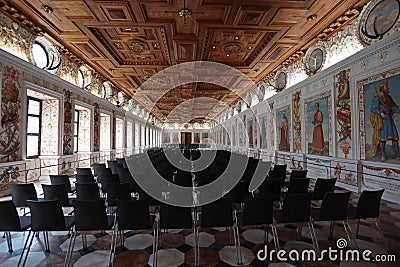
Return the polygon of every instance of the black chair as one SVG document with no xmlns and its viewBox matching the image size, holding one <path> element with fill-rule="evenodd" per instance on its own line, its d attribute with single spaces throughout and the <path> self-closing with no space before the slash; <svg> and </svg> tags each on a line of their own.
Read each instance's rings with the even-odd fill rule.
<svg viewBox="0 0 400 267">
<path fill-rule="evenodd" d="M 165 204 L 161 204 L 159 210 L 160 219 L 157 225 L 155 248 L 155 253 L 152 260 L 156 264 L 152 266 L 157 266 L 157 259 L 158 249 L 160 234 L 161 229 L 181 229 L 179 228 L 187 229 L 194 228 L 193 220 L 191 210 L 191 208 L 187 207 L 178 207 Z M 197 257 L 196 253 L 195 258 Z"/>
<path fill-rule="evenodd" d="M 264 227 L 264 232 L 267 233 L 266 226 L 267 225 L 271 226 L 271 230 L 273 237 L 274 243 L 276 251 L 279 251 L 279 241 L 277 237 L 277 233 L 275 225 L 273 223 L 273 198 L 271 197 L 267 198 L 263 197 L 264 198 L 250 198 L 246 199 L 244 206 L 242 223 L 241 224 L 242 226 L 246 226 L 250 225 L 254 226 L 261 225 Z M 265 235 L 264 240 L 268 243 L 268 237 L 269 236 Z"/>
<path fill-rule="evenodd" d="M 266 179 L 262 184 L 259 189 L 259 197 L 262 198 L 270 198 L 270 196 L 273 200 L 274 201 L 280 201 L 281 197 L 281 182 L 278 180 L 270 179 Z"/>
<path fill-rule="evenodd" d="M 242 260 L 240 248 L 239 230 L 238 229 L 237 222 L 233 216 L 232 201 L 228 198 L 221 198 L 209 204 L 202 206 L 200 223 L 195 232 L 197 237 L 196 240 L 199 240 L 199 232 L 200 228 L 226 227 L 229 227 L 230 231 L 234 233 L 234 242 L 236 249 L 237 263 L 242 265 Z"/>
<path fill-rule="evenodd" d="M 118 172 L 121 184 L 122 183 L 127 183 L 129 184 L 129 188 L 131 192 L 138 192 L 140 187 L 139 186 L 134 179 L 129 170 L 130 169 L 124 168 L 118 168 Z"/>
<path fill-rule="evenodd" d="M 49 252 L 50 250 L 48 235 L 48 231 L 67 231 L 73 227 L 74 223 L 74 216 L 64 216 L 61 204 L 58 200 L 42 201 L 32 201 L 28 200 L 27 203 L 30 209 L 31 213 L 31 228 L 23 248 L 18 265 L 19 267 L 21 262 L 24 267 L 32 244 L 35 233 L 43 231 L 44 232 L 45 242 L 46 246 L 45 251 Z M 24 259 L 24 251 L 27 247 L 27 252 Z"/>
<path fill-rule="evenodd" d="M 339 193 L 327 192 L 324 197 L 320 208 L 312 208 L 310 212 L 311 216 L 310 219 L 312 224 L 315 221 L 330 221 L 330 233 L 329 235 L 332 239 L 334 228 L 334 221 L 342 221 L 344 228 L 350 244 L 352 239 L 350 238 L 351 230 L 348 224 L 347 217 L 347 207 L 351 192 Z"/>
<path fill-rule="evenodd" d="M 118 168 L 121 167 L 123 167 L 119 165 L 116 160 L 111 160 L 113 161 L 108 160 L 110 161 L 107 161 L 107 165 L 109 169 L 110 167 L 112 174 L 118 174 Z"/>
<path fill-rule="evenodd" d="M 292 170 L 291 174 L 290 175 L 290 179 L 302 179 L 307 178 L 307 174 L 308 170 Z"/>
<path fill-rule="evenodd" d="M 285 171 L 286 173 L 287 165 L 288 164 L 276 164 L 273 166 L 273 170 L 280 171 Z"/>
<path fill-rule="evenodd" d="M 117 164 L 121 167 L 123 167 L 123 163 L 125 162 L 125 158 L 116 158 Z"/>
<path fill-rule="evenodd" d="M 107 168 L 105 163 L 94 163 L 93 166 L 93 172 L 94 176 L 98 176 L 100 174 L 111 174 L 111 169 L 109 169 Z"/>
<path fill-rule="evenodd" d="M 282 188 L 283 188 L 285 184 L 286 176 L 286 170 L 279 170 L 271 169 L 269 172 L 267 181 L 268 180 L 276 180 L 280 182 L 281 189 Z"/>
<path fill-rule="evenodd" d="M 56 200 L 56 199 L 60 201 L 61 206 L 66 207 L 71 206 L 72 202 L 68 197 L 68 193 L 67 192 L 64 184 L 52 185 L 41 184 L 44 194 L 44 200 Z"/>
<path fill-rule="evenodd" d="M 120 183 L 120 179 L 118 174 L 112 174 L 110 175 L 100 175 L 98 176 L 98 180 L 102 187 L 102 191 L 103 189 L 103 187 L 107 184 L 116 184 Z"/>
<path fill-rule="evenodd" d="M 117 200 L 130 200 L 131 198 L 131 193 L 129 189 L 129 185 L 127 184 L 112 183 L 104 185 L 106 186 L 105 191 L 107 195 L 106 200 L 107 207 L 117 206 Z"/>
<path fill-rule="evenodd" d="M 117 217 L 117 221 L 118 229 L 114 227 L 114 235 L 118 235 L 114 238 L 116 244 L 119 235 L 121 236 L 121 249 L 124 243 L 124 238 L 123 231 L 130 230 L 138 230 L 153 229 L 153 256 L 155 252 L 156 228 L 152 226 L 154 226 L 155 216 L 151 216 L 149 210 L 149 205 L 143 201 L 131 200 L 117 199 L 117 210 L 118 214 Z M 153 266 L 155 266 L 155 256 L 153 259 Z M 115 243 L 114 245 L 114 250 L 116 247 Z M 115 256 L 115 250 L 113 254 Z"/>
<path fill-rule="evenodd" d="M 313 200 L 322 200 L 327 192 L 334 192 L 335 188 L 336 178 L 328 179 L 318 178 L 315 183 L 314 189 L 313 192 Z"/>
<path fill-rule="evenodd" d="M 76 177 L 76 183 L 85 184 L 95 184 L 96 182 L 93 176 L 94 175 L 81 174 L 77 174 Z"/>
<path fill-rule="evenodd" d="M 250 196 L 250 194 L 248 190 L 250 182 L 251 181 L 247 180 L 245 181 L 240 181 L 230 190 L 226 196 L 228 198 L 233 202 L 231 203 L 238 203 L 243 204 L 248 196 Z"/>
<path fill-rule="evenodd" d="M 54 185 L 60 184 L 64 184 L 66 188 L 68 194 L 69 193 L 74 193 L 75 191 L 75 187 L 72 187 L 70 181 L 69 176 L 67 175 L 49 175 L 51 184 Z"/>
<path fill-rule="evenodd" d="M 77 195 L 76 199 L 79 200 L 100 200 L 100 194 L 99 190 L 98 185 L 94 183 L 90 184 L 91 183 L 87 184 L 76 183 L 76 189 Z"/>
<path fill-rule="evenodd" d="M 287 194 L 304 194 L 308 193 L 310 178 L 300 179 L 302 178 L 291 179 L 290 181 Z"/>
<path fill-rule="evenodd" d="M 70 242 L 67 254 L 65 260 L 64 266 L 69 266 L 70 261 L 76 238 L 77 232 L 80 232 L 84 241 L 84 249 L 87 250 L 86 239 L 85 231 L 99 231 L 112 230 L 116 220 L 116 216 L 107 215 L 105 206 L 102 201 L 98 200 L 74 200 L 73 203 L 75 218 L 75 226 L 74 230 L 71 235 Z M 111 246 L 110 253 L 109 262 L 108 266 L 112 266 L 113 254 L 114 234 L 111 242 Z"/>
<path fill-rule="evenodd" d="M 37 193 L 33 183 L 29 183 L 27 184 L 10 184 L 11 193 L 13 202 L 16 207 L 27 207 L 27 200 L 38 200 L 37 195 Z"/>
<path fill-rule="evenodd" d="M 31 216 L 23 216 L 19 217 L 16 207 L 13 202 L 14 201 L 8 200 L 10 201 L 0 201 L 0 214 L 3 214 L 0 218 L 0 231 L 4 231 L 7 239 L 8 249 L 9 253 L 13 252 L 12 243 L 11 232 L 17 232 L 26 231 L 30 226 L 31 220 Z"/>
<path fill-rule="evenodd" d="M 91 168 L 83 168 L 79 167 L 77 168 L 76 169 L 76 173 L 80 175 L 90 175 L 94 176 L 93 175 Z"/>
<path fill-rule="evenodd" d="M 361 219 L 365 219 L 372 218 L 384 242 L 386 250 L 389 251 L 389 248 L 385 238 L 379 224 L 378 218 L 380 213 L 380 203 L 382 196 L 384 192 L 384 188 L 380 190 L 366 190 L 362 191 L 357 203 L 357 207 L 351 206 L 348 207 L 348 219 L 357 219 L 357 225 L 356 236 L 360 235 L 359 234 L 359 225 Z"/>
<path fill-rule="evenodd" d="M 298 224 L 298 239 L 300 239 L 302 230 L 302 223 L 308 223 L 308 225 L 313 244 L 315 249 L 318 250 L 318 245 L 316 242 L 316 238 L 315 234 L 314 227 L 310 220 L 310 208 L 312 196 L 312 193 L 308 193 L 306 194 L 286 194 L 283 203 L 281 210 L 274 210 L 274 217 L 277 223 L 294 223 Z"/>
</svg>

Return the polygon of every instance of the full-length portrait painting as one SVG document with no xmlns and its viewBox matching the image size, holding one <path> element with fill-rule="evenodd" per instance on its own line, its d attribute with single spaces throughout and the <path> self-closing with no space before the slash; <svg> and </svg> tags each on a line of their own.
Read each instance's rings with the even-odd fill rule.
<svg viewBox="0 0 400 267">
<path fill-rule="evenodd" d="M 305 110 L 307 114 L 306 117 L 306 130 L 308 150 L 309 154 L 329 156 L 330 113 L 330 95 L 326 95 L 326 93 L 307 99 Z"/>
<path fill-rule="evenodd" d="M 277 110 L 277 128 L 278 134 L 277 132 L 278 142 L 278 150 L 283 151 L 290 151 L 290 145 L 289 141 L 290 139 L 289 135 L 290 127 L 290 110 L 288 105 Z"/>
<path fill-rule="evenodd" d="M 267 127 L 266 129 L 267 121 L 267 114 L 261 114 L 258 119 L 258 121 L 260 125 L 260 134 L 259 138 L 260 142 L 260 149 L 267 148 L 267 131 L 266 133 Z"/>
<path fill-rule="evenodd" d="M 363 139 L 361 143 L 362 157 L 368 160 L 385 162 L 390 163 L 400 163 L 399 138 L 400 118 L 398 118 L 400 98 L 400 75 L 399 71 L 389 71 L 389 72 L 373 76 L 358 83 L 359 91 L 363 96 L 360 100 L 360 104 L 363 108 L 363 112 L 360 112 L 360 117 L 361 125 L 364 125 L 361 130 Z"/>
</svg>

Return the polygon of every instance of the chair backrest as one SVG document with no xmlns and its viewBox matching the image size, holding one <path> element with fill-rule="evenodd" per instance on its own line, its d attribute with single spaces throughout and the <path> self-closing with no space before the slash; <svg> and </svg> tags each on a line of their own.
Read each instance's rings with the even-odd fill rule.
<svg viewBox="0 0 400 267">
<path fill-rule="evenodd" d="M 49 175 L 51 184 L 54 185 L 60 184 L 64 184 L 66 188 L 67 192 L 68 193 L 72 193 L 72 190 L 70 180 L 68 175 Z"/>
<path fill-rule="evenodd" d="M 187 207 L 178 207 L 165 204 L 161 204 L 163 205 L 160 205 L 160 228 L 163 229 L 168 229 L 191 228 L 193 220 L 192 219 L 191 208 Z"/>
<path fill-rule="evenodd" d="M 91 168 L 83 168 L 79 167 L 77 168 L 76 169 L 76 173 L 82 175 L 90 175 L 94 176 L 93 175 Z"/>
<path fill-rule="evenodd" d="M 98 179 L 102 186 L 102 190 L 104 190 L 105 185 L 110 184 L 118 184 L 120 183 L 120 179 L 118 174 L 112 174 L 110 175 L 100 175 L 99 174 Z"/>
<path fill-rule="evenodd" d="M 122 199 L 126 200 L 130 200 L 131 198 L 131 193 L 129 189 L 129 185 L 127 184 L 116 184 L 112 183 L 114 184 L 106 184 L 105 192 L 107 193 L 107 205 L 110 206 L 117 206 L 117 200 Z"/>
<path fill-rule="evenodd" d="M 335 188 L 336 178 L 329 179 L 319 178 L 318 178 L 315 183 L 313 194 L 313 199 L 316 200 L 322 200 L 327 192 L 334 192 Z"/>
<path fill-rule="evenodd" d="M 124 168 L 118 168 L 118 171 L 121 184 L 122 183 L 127 183 L 129 184 L 129 188 L 131 192 L 135 192 L 139 191 L 139 186 L 134 179 L 129 170 L 130 169 Z"/>
<path fill-rule="evenodd" d="M 361 193 L 357 205 L 357 218 L 363 219 L 366 218 L 372 218 L 379 217 L 380 209 L 380 201 L 384 192 L 384 189 L 383 189 L 375 191 L 365 190 Z"/>
<path fill-rule="evenodd" d="M 287 167 L 287 164 L 276 164 L 273 166 L 273 170 L 280 171 L 286 171 Z"/>
<path fill-rule="evenodd" d="M 331 192 L 327 192 L 324 197 L 321 205 L 320 212 L 319 220 L 323 221 L 346 220 L 347 216 L 348 203 L 351 193 L 351 192 L 344 192 L 337 193 Z"/>
<path fill-rule="evenodd" d="M 202 206 L 201 220 L 200 224 L 202 228 L 221 227 L 228 227 L 233 226 L 233 224 L 232 201 L 228 198 L 221 198 L 209 204 Z"/>
<path fill-rule="evenodd" d="M 281 188 L 282 187 L 284 187 L 286 176 L 286 170 L 282 170 L 278 169 L 279 170 L 274 169 L 270 169 L 267 180 L 276 180 L 280 181 Z"/>
<path fill-rule="evenodd" d="M 94 176 L 98 176 L 100 174 L 111 174 L 111 169 L 109 169 L 107 168 L 105 163 L 94 163 L 93 166 L 93 170 Z"/>
<path fill-rule="evenodd" d="M 75 197 L 79 200 L 99 200 L 100 198 L 100 194 L 99 190 L 98 185 L 94 183 L 92 184 L 86 184 L 76 183 L 76 187 L 77 197 Z"/>
<path fill-rule="evenodd" d="M 110 228 L 108 222 L 106 210 L 105 206 L 101 200 L 75 200 L 72 204 L 74 208 L 75 218 L 75 228 L 77 231 L 100 230 L 106 230 Z"/>
<path fill-rule="evenodd" d="M 272 197 L 272 199 L 277 201 L 280 200 L 281 192 L 281 181 L 273 179 L 266 179 L 260 187 L 259 192 L 260 197 L 265 198 Z"/>
<path fill-rule="evenodd" d="M 110 168 L 112 172 L 112 174 L 118 174 L 118 167 L 120 167 L 116 160 L 114 161 L 109 161 L 108 159 L 107 164 L 108 168 Z"/>
<path fill-rule="evenodd" d="M 249 191 L 248 191 L 250 180 L 241 180 L 230 190 L 226 196 L 228 198 L 234 203 L 244 203 L 246 197 L 250 195 Z"/>
<path fill-rule="evenodd" d="M 16 207 L 11 199 L 8 201 L 1 201 L 0 204 L 0 214 L 3 214 L 0 218 L 0 231 L 21 231 L 20 221 Z"/>
<path fill-rule="evenodd" d="M 152 228 L 149 210 L 149 205 L 143 201 L 133 200 L 117 199 L 118 223 L 118 229 L 121 230 L 149 229 Z"/>
<path fill-rule="evenodd" d="M 312 193 L 308 193 L 306 194 L 286 194 L 283 202 L 281 214 L 281 218 L 280 222 L 286 223 L 297 222 L 308 222 L 310 219 L 310 207 L 311 203 Z"/>
<path fill-rule="evenodd" d="M 123 163 L 125 160 L 125 158 L 116 158 L 117 164 L 121 166 L 119 167 L 123 167 Z"/>
<path fill-rule="evenodd" d="M 79 183 L 84 184 L 82 183 L 91 184 L 97 183 L 96 182 L 94 178 L 93 175 L 81 174 L 76 174 L 76 182 Z"/>
<path fill-rule="evenodd" d="M 272 224 L 273 220 L 273 200 L 270 196 L 270 198 L 247 198 L 244 205 L 244 208 L 242 224 L 243 226 L 248 225 L 259 225 Z"/>
<path fill-rule="evenodd" d="M 31 230 L 36 231 L 60 231 L 65 230 L 65 222 L 62 208 L 60 202 L 57 200 L 36 201 L 32 201 L 28 200 L 27 203 L 30 209 L 31 215 Z"/>
<path fill-rule="evenodd" d="M 290 182 L 288 190 L 288 194 L 303 194 L 308 193 L 308 189 L 310 180 L 310 178 L 300 179 L 301 178 L 298 178 L 290 180 Z"/>
<path fill-rule="evenodd" d="M 68 206 L 70 205 L 67 192 L 64 184 L 51 185 L 41 184 L 44 194 L 44 199 L 47 200 L 59 200 L 61 206 Z"/>
<path fill-rule="evenodd" d="M 26 201 L 29 200 L 38 200 L 37 195 L 37 193 L 33 183 L 30 183 L 26 184 L 10 184 L 11 193 L 12 197 L 12 200 L 16 207 L 26 207 L 27 205 Z"/>
<path fill-rule="evenodd" d="M 294 179 L 298 178 L 302 179 L 303 178 L 307 178 L 307 174 L 308 170 L 292 170 L 291 174 L 290 175 L 290 179 L 294 178 Z"/>
</svg>

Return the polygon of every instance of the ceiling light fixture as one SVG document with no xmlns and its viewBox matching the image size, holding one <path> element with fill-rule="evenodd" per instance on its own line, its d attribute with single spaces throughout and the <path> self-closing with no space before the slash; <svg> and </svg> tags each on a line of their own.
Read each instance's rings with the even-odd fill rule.
<svg viewBox="0 0 400 267">
<path fill-rule="evenodd" d="M 311 21 L 317 18 L 317 14 L 312 14 L 306 17 L 307 21 Z"/>
<path fill-rule="evenodd" d="M 53 13 L 53 8 L 47 5 L 43 4 L 41 5 L 41 9 L 45 12 L 50 14 Z"/>
</svg>

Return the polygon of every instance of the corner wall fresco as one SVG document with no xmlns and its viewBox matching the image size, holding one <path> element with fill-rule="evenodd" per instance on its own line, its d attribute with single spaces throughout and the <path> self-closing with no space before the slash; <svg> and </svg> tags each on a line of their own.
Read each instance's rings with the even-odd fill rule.
<svg viewBox="0 0 400 267">
<path fill-rule="evenodd" d="M 63 114 L 64 118 L 63 127 L 64 130 L 63 135 L 63 155 L 72 155 L 73 153 L 72 139 L 73 134 L 72 130 L 73 120 L 72 121 L 73 115 L 71 93 L 69 90 L 64 90 L 64 110 Z"/>
<path fill-rule="evenodd" d="M 21 79 L 19 71 L 14 68 L 9 66 L 4 66 L 3 73 L 1 99 L 1 111 L 0 134 L 0 162 L 8 162 L 22 160 L 21 138 L 20 134 L 21 124 L 21 101 L 20 94 L 21 86 L 20 79 Z"/>
</svg>

